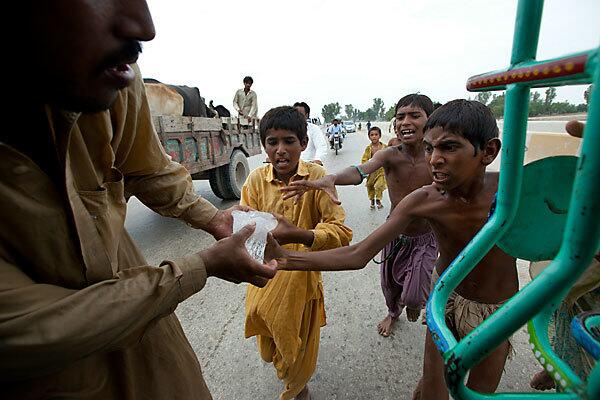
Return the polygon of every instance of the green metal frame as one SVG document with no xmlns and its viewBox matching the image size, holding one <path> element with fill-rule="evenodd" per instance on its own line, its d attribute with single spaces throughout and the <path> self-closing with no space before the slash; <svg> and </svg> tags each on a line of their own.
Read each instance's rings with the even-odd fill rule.
<svg viewBox="0 0 600 400">
<path fill-rule="evenodd" d="M 496 210 L 491 218 L 440 277 L 427 303 L 427 322 L 436 345 L 442 354 L 446 368 L 446 381 L 450 392 L 456 399 L 535 399 L 548 396 L 559 399 L 600 399 L 600 362 L 596 364 L 585 383 L 551 350 L 547 334 L 548 318 L 589 264 L 600 244 L 600 156 L 597 152 L 600 148 L 600 48 L 546 61 L 535 61 L 544 0 L 519 0 L 510 66 L 507 70 L 478 75 L 469 79 L 468 89 L 472 91 L 506 90 L 502 156 Z M 590 83 L 597 89 L 592 91 L 586 126 L 562 242 L 557 256 L 543 272 L 458 343 L 444 322 L 444 311 L 449 295 L 504 234 L 516 215 L 521 188 L 530 88 Z M 466 373 L 530 319 L 533 335 L 532 340 L 534 347 L 542 350 L 537 358 L 554 371 L 559 371 L 566 384 L 562 393 L 508 393 L 482 394 L 471 390 L 464 385 Z"/>
</svg>

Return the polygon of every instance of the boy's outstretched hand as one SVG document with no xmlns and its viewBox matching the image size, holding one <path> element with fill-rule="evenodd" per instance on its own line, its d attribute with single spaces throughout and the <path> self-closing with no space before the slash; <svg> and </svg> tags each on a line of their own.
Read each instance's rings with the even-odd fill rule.
<svg viewBox="0 0 600 400">
<path fill-rule="evenodd" d="M 335 182 L 336 176 L 333 174 L 327 175 L 319 179 L 310 181 L 308 180 L 300 180 L 291 182 L 289 186 L 286 186 L 280 189 L 283 194 L 283 199 L 285 200 L 294 196 L 294 203 L 297 203 L 299 199 L 306 191 L 313 190 L 323 190 L 331 199 L 335 204 L 340 205 L 341 203 L 338 198 L 337 189 L 336 191 Z"/>
<path fill-rule="evenodd" d="M 297 243 L 302 244 L 308 247 L 312 246 L 314 239 L 314 232 L 300 228 L 293 224 L 283 216 L 276 213 L 271 214 L 277 219 L 278 223 L 275 229 L 271 231 L 272 234 L 275 239 L 281 245 L 292 243 Z"/>
<path fill-rule="evenodd" d="M 259 287 L 263 287 L 267 284 L 268 280 L 274 277 L 277 270 L 277 262 L 274 258 L 270 258 L 268 262 L 262 264 L 251 258 L 245 247 L 245 242 L 255 230 L 255 225 L 249 225 L 227 238 L 220 240 L 211 247 L 199 253 L 205 265 L 207 276 L 213 276 L 231 282 L 236 283 L 247 282 Z"/>
<path fill-rule="evenodd" d="M 267 235 L 267 243 L 266 243 L 264 259 L 270 266 L 272 262 L 276 262 L 277 269 L 284 269 L 287 260 L 287 256 L 284 249 L 282 248 L 274 237 L 270 231 Z"/>
</svg>

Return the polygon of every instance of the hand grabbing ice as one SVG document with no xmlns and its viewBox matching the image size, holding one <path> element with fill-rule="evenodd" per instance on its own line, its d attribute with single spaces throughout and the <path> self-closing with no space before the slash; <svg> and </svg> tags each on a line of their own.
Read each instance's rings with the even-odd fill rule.
<svg viewBox="0 0 600 400">
<path fill-rule="evenodd" d="M 257 224 L 254 232 L 246 241 L 245 246 L 251 257 L 261 263 L 264 261 L 264 254 L 266 243 L 267 233 L 276 228 L 278 221 L 272 214 L 263 212 L 253 211 L 246 212 L 242 211 L 232 211 L 233 221 L 233 233 L 238 232 L 241 228 L 254 222 Z"/>
</svg>

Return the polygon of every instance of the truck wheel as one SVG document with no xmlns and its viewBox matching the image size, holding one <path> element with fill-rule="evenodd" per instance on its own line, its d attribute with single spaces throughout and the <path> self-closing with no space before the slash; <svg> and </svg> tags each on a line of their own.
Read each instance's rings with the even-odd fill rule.
<svg viewBox="0 0 600 400">
<path fill-rule="evenodd" d="M 211 189 L 216 196 L 222 199 L 227 199 L 223 183 L 219 177 L 220 176 L 219 171 L 222 167 L 218 167 L 213 169 L 209 171 L 209 182 Z"/>
<path fill-rule="evenodd" d="M 212 190 L 217 196 L 223 199 L 240 199 L 242 187 L 249 173 L 249 166 L 245 154 L 239 150 L 234 150 L 231 156 L 229 164 L 222 166 L 211 171 L 210 177 L 209 179 Z"/>
</svg>

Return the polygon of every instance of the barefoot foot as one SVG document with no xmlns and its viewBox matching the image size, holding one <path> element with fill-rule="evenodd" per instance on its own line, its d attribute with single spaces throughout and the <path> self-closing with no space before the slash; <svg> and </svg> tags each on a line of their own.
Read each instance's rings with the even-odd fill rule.
<svg viewBox="0 0 600 400">
<path fill-rule="evenodd" d="M 302 390 L 294 399 L 297 400 L 310 400 L 311 398 L 310 392 L 309 391 L 308 386 L 305 386 Z"/>
<path fill-rule="evenodd" d="M 532 378 L 530 382 L 531 387 L 537 390 L 547 390 L 555 388 L 555 383 L 548 373 L 544 369 L 535 374 Z"/>
<path fill-rule="evenodd" d="M 406 308 L 406 314 L 408 321 L 413 322 L 417 321 L 421 313 L 421 310 L 419 309 L 414 309 Z"/>
<path fill-rule="evenodd" d="M 380 334 L 385 337 L 389 337 L 393 332 L 393 328 L 397 319 L 398 318 L 395 318 L 390 315 L 389 315 L 377 325 L 379 335 Z"/>
</svg>

